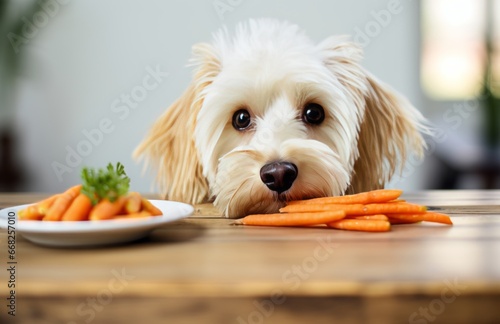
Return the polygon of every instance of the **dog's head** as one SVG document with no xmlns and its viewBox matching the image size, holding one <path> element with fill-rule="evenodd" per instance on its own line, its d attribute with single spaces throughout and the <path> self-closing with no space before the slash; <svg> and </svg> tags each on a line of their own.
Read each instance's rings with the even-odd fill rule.
<svg viewBox="0 0 500 324">
<path fill-rule="evenodd" d="M 237 29 L 235 36 L 231 38 L 226 30 L 216 33 L 213 44 L 197 44 L 193 50 L 193 64 L 198 66 L 192 83 L 184 94 L 161 116 L 135 154 L 142 155 L 157 168 L 158 181 L 167 199 L 197 203 L 213 198 L 215 205 L 229 217 L 239 217 L 247 214 L 276 212 L 286 201 L 316 197 L 338 195 L 380 188 L 404 164 L 407 153 L 414 152 L 421 155 L 425 144 L 420 132 L 426 132 L 421 114 L 407 101 L 371 75 L 359 65 L 361 51 L 357 46 L 340 37 L 331 37 L 316 46 L 295 25 L 269 20 L 252 20 Z"/>
</svg>

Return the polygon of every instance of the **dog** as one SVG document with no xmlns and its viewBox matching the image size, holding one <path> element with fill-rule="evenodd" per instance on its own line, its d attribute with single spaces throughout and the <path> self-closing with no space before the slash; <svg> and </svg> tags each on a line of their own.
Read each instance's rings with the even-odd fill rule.
<svg viewBox="0 0 500 324">
<path fill-rule="evenodd" d="M 228 218 L 238 218 L 248 214 L 277 212 L 287 201 L 354 193 L 382 188 L 397 170 L 401 170 L 409 154 L 415 154 L 422 157 L 426 146 L 423 134 L 430 133 L 425 118 L 409 101 L 373 76 L 360 65 L 362 54 L 361 48 L 344 37 L 332 36 L 315 45 L 295 24 L 269 19 L 258 19 L 240 23 L 232 36 L 225 27 L 213 36 L 213 43 L 194 44 L 191 65 L 196 67 L 192 82 L 182 96 L 157 119 L 147 135 L 134 152 L 134 156 L 156 171 L 158 183 L 164 198 L 194 204 L 211 201 Z"/>
</svg>

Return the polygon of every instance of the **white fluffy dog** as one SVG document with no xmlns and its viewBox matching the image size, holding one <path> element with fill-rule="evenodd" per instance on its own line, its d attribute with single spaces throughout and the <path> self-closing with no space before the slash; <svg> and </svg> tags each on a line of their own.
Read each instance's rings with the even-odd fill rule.
<svg viewBox="0 0 500 324">
<path fill-rule="evenodd" d="M 215 34 L 213 42 L 194 45 L 192 62 L 197 68 L 192 82 L 186 91 L 154 124 L 148 135 L 135 152 L 135 157 L 145 157 L 146 163 L 156 168 L 158 182 L 165 198 L 194 204 L 212 200 L 225 216 L 235 218 L 248 214 L 277 212 L 287 201 L 324 196 L 333 196 L 381 188 L 404 163 L 409 152 L 422 155 L 425 143 L 421 134 L 428 132 L 421 114 L 407 101 L 360 66 L 361 48 L 341 37 L 331 37 L 316 45 L 294 24 L 264 19 L 238 25 L 234 38 L 224 29 Z"/>
</svg>

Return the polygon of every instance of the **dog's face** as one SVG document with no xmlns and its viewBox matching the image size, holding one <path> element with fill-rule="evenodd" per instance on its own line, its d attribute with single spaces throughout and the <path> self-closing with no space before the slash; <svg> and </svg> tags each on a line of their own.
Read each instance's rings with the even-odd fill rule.
<svg viewBox="0 0 500 324">
<path fill-rule="evenodd" d="M 302 34 L 295 25 L 260 19 L 241 26 L 233 40 L 224 32 L 219 33 L 212 45 L 203 44 L 195 47 L 195 63 L 199 67 L 193 83 L 185 94 L 162 116 L 136 154 L 145 154 L 158 168 L 159 181 L 163 184 L 167 198 L 197 203 L 213 197 L 215 205 L 229 217 L 239 217 L 247 214 L 276 212 L 286 201 L 315 197 L 336 195 L 381 187 L 401 163 L 407 150 L 414 150 L 420 153 L 424 144 L 420 133 L 422 117 L 414 108 L 382 85 L 358 65 L 360 51 L 356 46 L 338 38 L 330 38 L 316 46 Z"/>
</svg>

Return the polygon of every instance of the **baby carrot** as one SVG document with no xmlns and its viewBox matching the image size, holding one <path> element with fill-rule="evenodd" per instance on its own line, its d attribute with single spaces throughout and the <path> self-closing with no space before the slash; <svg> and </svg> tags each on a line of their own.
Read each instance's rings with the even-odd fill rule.
<svg viewBox="0 0 500 324">
<path fill-rule="evenodd" d="M 77 185 L 68 189 L 63 193 L 58 196 L 48 210 L 46 214 L 43 219 L 45 221 L 60 221 L 64 213 L 71 204 L 72 202 L 80 192 L 82 185 Z"/>
<path fill-rule="evenodd" d="M 239 225 L 275 226 L 306 226 L 323 224 L 345 218 L 345 212 L 338 210 L 336 211 L 332 211 L 313 213 L 294 213 L 282 214 L 278 213 L 272 214 L 260 214 L 250 215 L 240 219 L 236 220 L 234 224 Z"/>
<path fill-rule="evenodd" d="M 289 213 L 312 212 L 318 212 L 334 210 L 344 210 L 347 215 L 369 215 L 395 213 L 424 213 L 427 207 L 418 205 L 402 202 L 404 203 L 379 203 L 363 205 L 361 204 L 322 204 L 300 205 L 301 204 L 293 205 L 289 205 L 282 208 L 278 211 Z"/>
<path fill-rule="evenodd" d="M 330 197 L 325 197 L 310 199 L 308 200 L 292 201 L 288 203 L 289 205 L 302 204 L 364 204 L 379 203 L 388 202 L 396 199 L 402 194 L 402 190 L 388 189 L 379 189 L 381 190 L 376 190 L 349 195 Z"/>
<path fill-rule="evenodd" d="M 48 211 L 49 209 L 55 201 L 60 195 L 61 194 L 55 194 L 41 201 L 36 204 L 39 212 L 40 214 L 45 215 Z"/>
<path fill-rule="evenodd" d="M 56 194 L 49 197 L 27 207 L 19 211 L 19 220 L 41 220 L 46 213 L 48 209 L 53 203 L 59 194 Z"/>
<path fill-rule="evenodd" d="M 31 205 L 19 211 L 18 215 L 20 220 L 40 220 L 43 218 L 43 214 L 40 213 L 37 205 L 35 204 L 36 205 Z"/>
<path fill-rule="evenodd" d="M 112 218 L 116 215 L 121 212 L 125 203 L 126 198 L 122 196 L 117 198 L 114 202 L 112 202 L 106 198 L 101 200 L 94 206 L 90 212 L 89 219 L 92 220 L 104 220 Z"/>
<path fill-rule="evenodd" d="M 389 223 L 390 221 L 391 225 L 408 224 L 420 223 L 422 221 L 418 220 L 402 219 L 393 218 L 389 218 Z"/>
<path fill-rule="evenodd" d="M 79 221 L 88 220 L 89 213 L 92 208 L 92 204 L 90 198 L 81 192 L 73 201 L 69 207 L 62 216 L 61 221 Z"/>
<path fill-rule="evenodd" d="M 344 230 L 362 231 L 371 232 L 383 232 L 390 231 L 391 224 L 385 220 L 369 220 L 347 219 L 343 219 L 338 221 L 327 223 L 327 226 L 332 228 Z"/>
<path fill-rule="evenodd" d="M 142 204 L 141 204 L 143 209 L 147 211 L 153 216 L 159 216 L 163 214 L 162 211 L 155 206 L 148 200 L 144 198 L 141 199 Z"/>
<path fill-rule="evenodd" d="M 139 193 L 135 192 L 132 192 L 127 195 L 125 204 L 124 208 L 126 213 L 130 214 L 139 212 L 141 209 L 141 197 Z"/>
<path fill-rule="evenodd" d="M 115 219 L 122 219 L 139 218 L 143 218 L 152 216 L 150 213 L 144 210 L 138 212 L 126 214 L 120 215 L 113 217 Z"/>
<path fill-rule="evenodd" d="M 384 220 L 388 221 L 389 219 L 386 215 L 380 214 L 377 214 L 373 215 L 350 215 L 345 217 L 351 219 L 368 220 Z"/>
<path fill-rule="evenodd" d="M 425 212 L 427 213 L 417 214 L 389 214 L 387 215 L 389 218 L 408 221 L 416 221 L 414 222 L 423 221 L 435 222 L 439 223 L 451 225 L 453 224 L 449 216 L 444 214 L 432 212 Z"/>
</svg>

